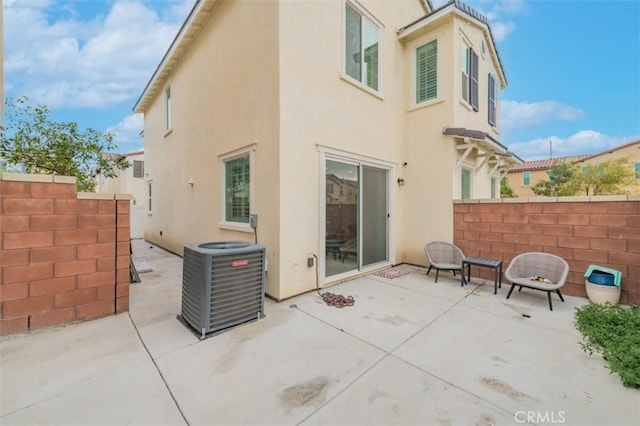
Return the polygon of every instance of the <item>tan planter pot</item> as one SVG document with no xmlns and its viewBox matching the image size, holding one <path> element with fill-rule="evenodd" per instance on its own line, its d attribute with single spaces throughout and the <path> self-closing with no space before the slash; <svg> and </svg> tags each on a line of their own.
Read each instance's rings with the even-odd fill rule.
<svg viewBox="0 0 640 426">
<path fill-rule="evenodd" d="M 613 306 L 618 304 L 620 298 L 621 292 L 621 286 L 612 286 L 596 284 L 590 282 L 586 279 L 585 283 L 587 295 L 589 299 L 592 303 L 600 305 L 604 305 L 608 304 Z"/>
</svg>

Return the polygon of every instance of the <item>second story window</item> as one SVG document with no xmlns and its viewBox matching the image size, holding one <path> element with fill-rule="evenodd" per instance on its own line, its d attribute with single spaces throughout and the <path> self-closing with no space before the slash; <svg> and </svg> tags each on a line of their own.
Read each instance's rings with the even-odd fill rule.
<svg viewBox="0 0 640 426">
<path fill-rule="evenodd" d="M 478 96 L 478 67 L 479 63 L 478 56 L 472 48 L 463 40 L 461 48 L 461 92 L 463 100 L 470 104 L 475 111 L 479 111 Z"/>
<path fill-rule="evenodd" d="M 435 99 L 437 98 L 437 40 L 434 40 L 416 49 L 416 104 Z"/>
<path fill-rule="evenodd" d="M 136 178 L 143 178 L 144 176 L 144 162 L 142 161 L 134 160 L 133 163 L 133 177 Z"/>
<path fill-rule="evenodd" d="M 377 91 L 379 86 L 379 29 L 374 23 L 353 7 L 348 4 L 346 5 L 345 42 L 345 73 L 349 76 L 370 88 Z"/>
<path fill-rule="evenodd" d="M 497 81 L 493 76 L 494 75 L 489 74 L 488 77 L 488 123 L 495 127 L 497 123 L 497 107 L 498 103 L 499 87 Z"/>
<path fill-rule="evenodd" d="M 531 180 L 530 172 L 524 172 L 523 175 L 523 186 L 530 186 L 530 178 Z"/>
<path fill-rule="evenodd" d="M 165 106 L 166 126 L 166 130 L 168 130 L 172 129 L 172 115 L 171 92 L 171 88 L 172 87 L 168 86 L 165 90 Z"/>
</svg>

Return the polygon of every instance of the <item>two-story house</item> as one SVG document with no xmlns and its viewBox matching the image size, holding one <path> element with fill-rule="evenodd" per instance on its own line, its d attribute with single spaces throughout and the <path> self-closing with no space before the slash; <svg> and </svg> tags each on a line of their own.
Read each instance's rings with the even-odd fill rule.
<svg viewBox="0 0 640 426">
<path fill-rule="evenodd" d="M 500 167 L 522 161 L 499 142 L 500 91 L 507 83 L 487 19 L 456 0 L 434 10 L 429 0 L 243 1 L 198 0 L 133 109 L 144 114 L 144 132 L 147 202 L 145 239 L 180 254 L 185 243 L 228 240 L 255 240 L 266 246 L 268 265 L 266 292 L 277 301 L 316 288 L 316 266 L 321 287 L 395 263 L 427 264 L 423 249 L 428 240 L 453 240 L 453 199 L 499 197 Z M 347 256 L 335 256 L 335 247 L 356 242 Z M 250 228 L 250 215 L 257 215 L 257 230 Z M 318 256 L 319 265 L 308 266 L 308 258 Z"/>
</svg>

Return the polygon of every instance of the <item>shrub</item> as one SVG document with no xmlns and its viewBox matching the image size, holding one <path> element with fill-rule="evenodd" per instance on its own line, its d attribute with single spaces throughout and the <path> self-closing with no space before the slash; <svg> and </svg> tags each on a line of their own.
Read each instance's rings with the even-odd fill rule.
<svg viewBox="0 0 640 426">
<path fill-rule="evenodd" d="M 590 355 L 594 352 L 601 353 L 604 359 L 608 362 L 610 371 L 619 375 L 625 387 L 640 389 L 640 306 L 625 307 L 621 306 L 603 306 L 591 304 L 576 308 L 576 327 L 583 336 L 583 340 L 580 344 L 585 353 Z"/>
</svg>

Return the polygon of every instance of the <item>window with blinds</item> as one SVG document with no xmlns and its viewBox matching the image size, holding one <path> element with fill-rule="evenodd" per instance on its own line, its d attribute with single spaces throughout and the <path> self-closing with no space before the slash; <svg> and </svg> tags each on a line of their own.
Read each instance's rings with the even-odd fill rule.
<svg viewBox="0 0 640 426">
<path fill-rule="evenodd" d="M 493 126 L 496 126 L 497 120 L 497 97 L 499 88 L 498 88 L 496 79 L 490 74 L 488 76 L 488 123 Z"/>
<path fill-rule="evenodd" d="M 434 40 L 416 49 L 416 103 L 420 103 L 435 99 L 437 98 L 437 40 Z"/>
<path fill-rule="evenodd" d="M 471 105 L 475 112 L 479 110 L 479 104 L 478 95 L 479 97 L 478 84 L 479 60 L 478 56 L 472 48 L 464 41 L 462 41 L 461 74 L 461 90 L 462 98 Z"/>
<path fill-rule="evenodd" d="M 225 162 L 225 221 L 232 222 L 249 223 L 250 207 L 250 159 L 249 154 Z"/>
<path fill-rule="evenodd" d="M 143 178 L 144 176 L 144 162 L 142 161 L 134 160 L 133 163 L 133 177 L 136 178 Z"/>
</svg>

